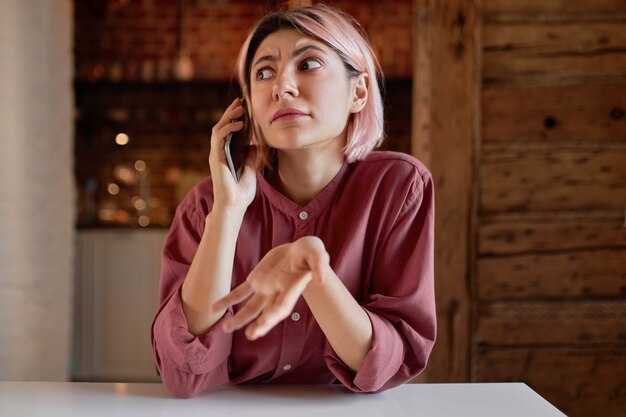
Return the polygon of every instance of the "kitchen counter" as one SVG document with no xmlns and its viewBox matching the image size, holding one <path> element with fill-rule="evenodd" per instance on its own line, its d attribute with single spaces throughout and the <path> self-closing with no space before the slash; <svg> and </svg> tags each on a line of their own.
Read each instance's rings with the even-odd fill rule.
<svg viewBox="0 0 626 417">
<path fill-rule="evenodd" d="M 523 383 L 459 384 L 406 384 L 378 394 L 355 394 L 340 386 L 298 386 L 254 385 L 218 388 L 192 399 L 180 399 L 172 397 L 161 384 L 130 383 L 0 382 L 0 416 L 61 416 L 66 417 L 81 416 L 133 416 L 192 416 L 231 417 L 235 416 L 274 417 L 321 417 L 353 417 L 375 416 L 414 417 L 418 416 L 439 417 L 463 416 L 500 417 L 532 417 L 564 416 L 558 410 Z"/>
</svg>

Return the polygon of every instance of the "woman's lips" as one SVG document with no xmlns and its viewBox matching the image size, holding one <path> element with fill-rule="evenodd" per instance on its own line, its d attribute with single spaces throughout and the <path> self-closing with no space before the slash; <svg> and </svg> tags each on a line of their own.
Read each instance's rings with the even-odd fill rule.
<svg viewBox="0 0 626 417">
<path fill-rule="evenodd" d="M 287 120 L 291 120 L 306 116 L 308 116 L 308 114 L 299 110 L 291 108 L 284 108 L 286 109 L 281 109 L 274 113 L 272 119 L 272 123 L 276 121 Z"/>
</svg>

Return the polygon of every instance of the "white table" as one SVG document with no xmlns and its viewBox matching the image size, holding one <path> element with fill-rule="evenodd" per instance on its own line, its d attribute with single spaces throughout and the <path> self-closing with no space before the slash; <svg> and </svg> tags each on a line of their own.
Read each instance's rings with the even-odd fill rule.
<svg viewBox="0 0 626 417">
<path fill-rule="evenodd" d="M 406 384 L 379 394 L 354 394 L 339 386 L 286 386 L 266 385 L 227 387 L 219 388 L 191 399 L 178 399 L 171 396 L 161 384 L 30 382 L 0 382 L 0 416 L 22 417 L 37 416 L 61 416 L 65 417 L 82 416 L 129 416 L 136 417 L 179 416 L 228 417 L 241 416 L 264 417 L 335 417 L 364 417 L 375 416 L 398 417 L 438 416 L 523 417 L 564 416 L 557 409 L 523 383 L 460 384 Z"/>
</svg>

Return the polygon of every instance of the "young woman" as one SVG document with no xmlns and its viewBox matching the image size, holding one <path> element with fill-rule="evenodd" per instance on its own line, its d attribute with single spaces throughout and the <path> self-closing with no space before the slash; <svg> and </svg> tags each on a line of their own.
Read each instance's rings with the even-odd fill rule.
<svg viewBox="0 0 626 417">
<path fill-rule="evenodd" d="M 253 127 L 253 146 L 240 181 L 236 181 L 227 167 L 223 144 L 228 134 L 241 129 L 242 101 L 235 99 L 212 130 L 210 160 L 211 177 L 199 183 L 179 206 L 163 251 L 159 309 L 152 327 L 153 353 L 164 384 L 175 395 L 188 398 L 218 385 L 247 383 L 314 384 L 341 383 L 355 392 L 379 392 L 410 380 L 426 366 L 436 333 L 433 273 L 433 182 L 427 169 L 412 156 L 389 152 L 373 152 L 383 139 L 383 115 L 378 64 L 357 23 L 338 10 L 321 5 L 266 15 L 252 30 L 240 52 L 237 73 Z"/>
</svg>

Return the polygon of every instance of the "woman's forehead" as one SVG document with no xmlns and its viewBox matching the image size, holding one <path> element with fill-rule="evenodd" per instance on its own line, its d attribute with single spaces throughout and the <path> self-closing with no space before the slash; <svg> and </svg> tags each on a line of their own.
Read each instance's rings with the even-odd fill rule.
<svg viewBox="0 0 626 417">
<path fill-rule="evenodd" d="M 290 57 L 291 53 L 306 45 L 313 45 L 325 51 L 329 50 L 328 46 L 321 42 L 295 29 L 281 29 L 267 36 L 260 44 L 255 54 L 253 61 L 254 62 L 260 57 L 268 55 L 273 57 L 282 58 L 283 53 Z"/>
</svg>

